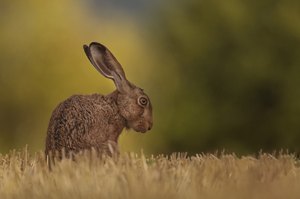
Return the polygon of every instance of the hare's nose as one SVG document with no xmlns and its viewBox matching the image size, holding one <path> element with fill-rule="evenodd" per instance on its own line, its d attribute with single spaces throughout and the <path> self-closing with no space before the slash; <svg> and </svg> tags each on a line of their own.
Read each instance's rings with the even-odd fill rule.
<svg viewBox="0 0 300 199">
<path fill-rule="evenodd" d="M 151 130 L 153 125 L 153 123 L 151 121 L 149 124 L 148 130 Z"/>
</svg>

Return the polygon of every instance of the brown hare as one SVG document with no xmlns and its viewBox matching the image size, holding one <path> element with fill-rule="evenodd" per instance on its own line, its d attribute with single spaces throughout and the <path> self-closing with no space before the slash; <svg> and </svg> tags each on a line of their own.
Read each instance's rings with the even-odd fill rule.
<svg viewBox="0 0 300 199">
<path fill-rule="evenodd" d="M 60 159 L 63 151 L 68 158 L 71 153 L 77 153 L 82 150 L 89 150 L 93 148 L 96 152 L 111 155 L 118 152 L 118 138 L 124 128 L 131 129 L 143 133 L 151 129 L 153 124 L 152 111 L 152 106 L 149 97 L 145 94 L 143 90 L 127 80 L 122 67 L 110 51 L 103 45 L 99 43 L 93 42 L 88 46 L 84 44 L 83 48 L 92 65 L 104 76 L 112 80 L 116 86 L 116 90 L 107 95 L 96 94 L 86 95 L 74 95 L 59 104 L 53 112 L 50 120 L 47 133 L 45 153 L 47 158 L 51 154 L 58 153 Z"/>
</svg>

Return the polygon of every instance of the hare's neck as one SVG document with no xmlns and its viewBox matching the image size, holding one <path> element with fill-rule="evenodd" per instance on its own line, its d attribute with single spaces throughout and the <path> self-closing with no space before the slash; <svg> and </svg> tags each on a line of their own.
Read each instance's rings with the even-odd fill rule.
<svg viewBox="0 0 300 199">
<path fill-rule="evenodd" d="M 116 90 L 111 93 L 107 95 L 106 96 L 106 97 L 111 99 L 115 101 L 116 101 L 119 93 L 118 90 Z"/>
<path fill-rule="evenodd" d="M 115 115 L 114 116 L 114 125 L 112 133 L 109 134 L 109 140 L 111 140 L 115 142 L 118 142 L 118 138 L 122 131 L 126 125 L 126 121 L 125 118 L 122 117 L 119 111 L 119 107 L 117 105 L 117 99 L 119 94 L 120 93 L 116 90 L 111 93 L 105 96 L 108 100 L 111 105 L 111 108 L 115 111 L 113 111 Z"/>
</svg>

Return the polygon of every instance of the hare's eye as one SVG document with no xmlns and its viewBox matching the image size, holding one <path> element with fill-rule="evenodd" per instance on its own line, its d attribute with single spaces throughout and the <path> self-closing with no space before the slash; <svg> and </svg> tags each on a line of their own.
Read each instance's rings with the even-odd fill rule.
<svg viewBox="0 0 300 199">
<path fill-rule="evenodd" d="M 144 96 L 142 96 L 138 98 L 138 104 L 142 106 L 146 106 L 148 103 L 148 99 Z"/>
</svg>

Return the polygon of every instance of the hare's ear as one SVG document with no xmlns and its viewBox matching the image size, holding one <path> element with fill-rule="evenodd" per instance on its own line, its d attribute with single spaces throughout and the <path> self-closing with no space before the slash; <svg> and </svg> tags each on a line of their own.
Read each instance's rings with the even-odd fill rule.
<svg viewBox="0 0 300 199">
<path fill-rule="evenodd" d="M 130 84 L 126 77 L 122 67 L 120 64 L 113 55 L 104 45 L 100 44 L 101 43 L 92 42 L 89 46 L 85 45 L 83 47 L 86 54 L 88 58 L 92 64 L 96 69 L 99 72 L 106 77 L 112 79 L 114 82 L 117 88 L 120 92 L 128 92 L 130 89 Z"/>
</svg>

